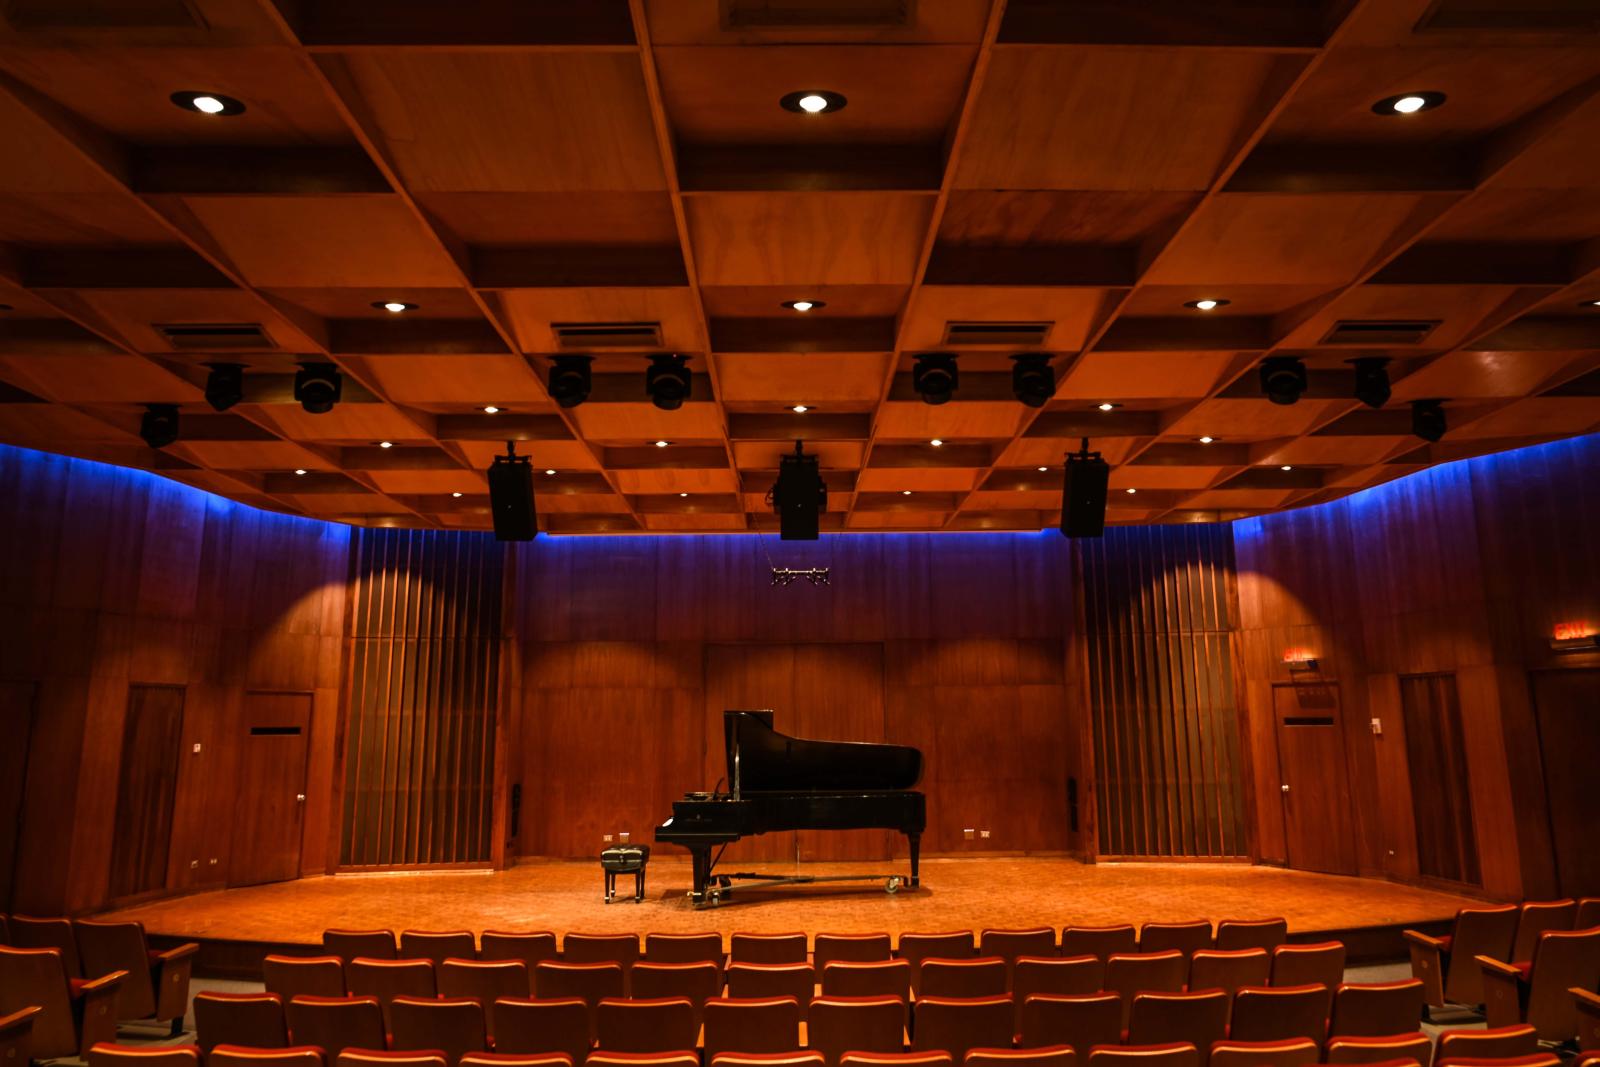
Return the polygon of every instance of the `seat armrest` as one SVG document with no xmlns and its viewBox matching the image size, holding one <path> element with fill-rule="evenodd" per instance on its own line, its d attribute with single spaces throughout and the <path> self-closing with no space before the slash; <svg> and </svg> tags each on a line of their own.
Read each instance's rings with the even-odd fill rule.
<svg viewBox="0 0 1600 1067">
<path fill-rule="evenodd" d="M 1445 948 L 1444 942 L 1416 930 L 1407 929 L 1402 931 L 1402 936 L 1405 940 L 1414 944 L 1442 952 Z"/>
<path fill-rule="evenodd" d="M 99 1042 L 115 1042 L 117 1029 L 117 1001 L 121 985 L 130 972 L 119 970 L 96 978 L 80 987 L 81 999 L 81 1014 L 79 1026 L 79 1057 L 87 1060 L 89 1050 Z"/>
<path fill-rule="evenodd" d="M 1493 974 L 1520 981 L 1523 973 L 1517 968 L 1488 956 L 1479 955 L 1474 958 L 1486 976 Z"/>
<path fill-rule="evenodd" d="M 130 973 L 125 970 L 118 970 L 86 982 L 80 987 L 81 993 L 85 996 L 105 990 L 116 990 Z"/>
<path fill-rule="evenodd" d="M 156 959 L 163 963 L 167 963 L 191 957 L 197 953 L 199 945 L 191 942 L 182 944 L 156 954 Z"/>
<path fill-rule="evenodd" d="M 1600 1015 L 1600 995 L 1580 987 L 1570 987 L 1568 991 L 1573 997 L 1579 1011 L 1587 1013 Z"/>
<path fill-rule="evenodd" d="M 0 1036 L 15 1033 L 32 1027 L 35 1017 L 42 1013 L 42 1007 L 36 1006 L 28 1006 L 0 1018 Z"/>
</svg>

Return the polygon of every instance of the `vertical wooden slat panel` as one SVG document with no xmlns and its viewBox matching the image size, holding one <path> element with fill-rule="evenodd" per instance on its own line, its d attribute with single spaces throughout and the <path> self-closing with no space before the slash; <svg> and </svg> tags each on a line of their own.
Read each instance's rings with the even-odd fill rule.
<svg viewBox="0 0 1600 1067">
<path fill-rule="evenodd" d="M 484 863 L 490 861 L 493 766 L 491 739 L 497 698 L 502 601 L 503 548 L 486 535 L 451 531 L 361 530 L 354 535 L 352 585 L 358 609 L 352 613 L 351 640 L 353 644 L 350 716 L 351 759 L 346 761 L 346 802 L 341 853 L 343 866 L 376 867 Z"/>
</svg>

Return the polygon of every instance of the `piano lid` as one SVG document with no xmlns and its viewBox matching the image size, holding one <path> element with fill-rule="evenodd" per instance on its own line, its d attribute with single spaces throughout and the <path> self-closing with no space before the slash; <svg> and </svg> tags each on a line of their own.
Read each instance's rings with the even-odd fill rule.
<svg viewBox="0 0 1600 1067">
<path fill-rule="evenodd" d="M 859 742 L 822 741 L 788 737 L 772 729 L 773 711 L 727 710 L 724 719 L 729 784 L 741 792 L 821 792 L 910 790 L 918 783 L 922 769 L 921 750 L 908 746 Z"/>
</svg>

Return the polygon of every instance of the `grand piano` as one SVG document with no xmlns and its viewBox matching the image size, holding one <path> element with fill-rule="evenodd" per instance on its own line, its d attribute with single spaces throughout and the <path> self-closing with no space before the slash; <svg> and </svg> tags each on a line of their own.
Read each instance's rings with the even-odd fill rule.
<svg viewBox="0 0 1600 1067">
<path fill-rule="evenodd" d="M 720 875 L 713 870 L 724 846 L 745 836 L 793 830 L 893 829 L 905 834 L 909 840 L 910 886 L 918 886 L 919 838 L 926 825 L 925 795 L 913 790 L 922 775 L 921 751 L 909 746 L 790 738 L 772 729 L 773 712 L 732 710 L 723 713 L 729 792 L 691 792 L 673 804 L 673 815 L 656 829 L 655 841 L 687 847 L 693 859 L 693 899 L 696 904 L 715 904 L 732 889 L 734 879 L 773 885 L 883 878 L 891 894 L 908 881 L 892 874 L 833 876 L 783 876 L 746 872 Z"/>
</svg>

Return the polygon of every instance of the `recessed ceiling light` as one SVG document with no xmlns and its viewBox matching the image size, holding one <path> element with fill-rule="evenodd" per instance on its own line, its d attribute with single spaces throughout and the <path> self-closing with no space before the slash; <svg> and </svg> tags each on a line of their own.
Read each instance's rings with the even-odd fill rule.
<svg viewBox="0 0 1600 1067">
<path fill-rule="evenodd" d="M 680 492 L 679 494 L 680 498 L 687 498 L 690 494 L 687 492 Z"/>
<path fill-rule="evenodd" d="M 481 410 L 486 414 L 493 415 L 498 413 L 502 410 L 498 406 L 492 405 L 486 405 Z"/>
<path fill-rule="evenodd" d="M 1580 302 L 1580 306 L 1600 307 L 1600 299 L 1595 299 L 1591 300 L 1585 300 Z M 0 310 L 10 310 L 10 307 L 5 305 L 0 305 Z"/>
<path fill-rule="evenodd" d="M 1041 473 L 1048 472 L 1049 468 L 1046 466 L 1041 466 L 1036 469 Z"/>
<path fill-rule="evenodd" d="M 555 469 L 546 469 L 544 473 L 548 476 L 553 476 L 557 473 Z"/>
<path fill-rule="evenodd" d="M 237 99 L 218 93 L 208 92 L 184 91 L 172 93 L 169 98 L 177 107 L 208 115 L 231 116 L 245 112 L 245 105 Z"/>
<path fill-rule="evenodd" d="M 802 90 L 787 94 L 780 99 L 780 106 L 789 111 L 811 115 L 828 113 L 840 110 L 848 104 L 846 98 L 841 94 L 825 90 Z"/>
<path fill-rule="evenodd" d="M 1372 105 L 1372 110 L 1379 115 L 1407 115 L 1433 109 L 1443 104 L 1446 98 L 1445 93 L 1434 91 L 1419 91 L 1399 94 L 1378 101 Z"/>
<path fill-rule="evenodd" d="M 389 449 L 393 447 L 393 442 L 385 440 L 378 442 L 378 447 L 385 449 Z"/>
<path fill-rule="evenodd" d="M 1230 301 L 1226 299 L 1214 298 L 1205 298 L 1187 302 L 1183 305 L 1188 308 L 1204 311 L 1208 311 L 1228 305 Z"/>
<path fill-rule="evenodd" d="M 1110 402 L 1103 402 L 1096 406 L 1101 412 L 1108 412 L 1122 406 L 1118 404 Z"/>
<path fill-rule="evenodd" d="M 903 490 L 901 495 L 911 495 L 912 491 L 910 490 Z"/>
<path fill-rule="evenodd" d="M 808 405 L 800 404 L 796 404 L 791 409 L 794 413 L 803 414 L 809 411 L 810 409 Z"/>
<path fill-rule="evenodd" d="M 293 473 L 298 476 L 303 476 L 308 473 L 307 469 L 299 468 L 300 469 L 295 469 Z"/>
<path fill-rule="evenodd" d="M 1210 444 L 1216 441 L 1214 437 L 1207 435 L 1199 438 L 1198 437 L 1199 443 L 1206 444 Z"/>
<path fill-rule="evenodd" d="M 1293 469 L 1292 465 L 1284 464 L 1286 465 L 1281 465 L 1280 470 L 1287 472 Z"/>
<path fill-rule="evenodd" d="M 941 447 L 944 443 L 942 439 L 934 438 L 929 442 L 932 447 Z"/>
<path fill-rule="evenodd" d="M 660 448 L 664 448 L 669 446 L 670 442 L 663 439 L 654 442 L 655 447 Z"/>
<path fill-rule="evenodd" d="M 396 314 L 412 311 L 418 308 L 418 304 L 399 301 L 390 300 L 388 301 L 375 301 L 370 305 L 376 309 Z"/>
<path fill-rule="evenodd" d="M 1138 489 L 1131 487 L 1125 489 L 1125 492 L 1130 495 L 1135 494 Z"/>
<path fill-rule="evenodd" d="M 463 492 L 456 491 L 451 494 L 453 498 L 459 498 L 463 496 Z"/>
<path fill-rule="evenodd" d="M 821 309 L 827 306 L 823 300 L 796 300 L 784 301 L 781 306 L 794 311 L 802 313 Z"/>
</svg>

